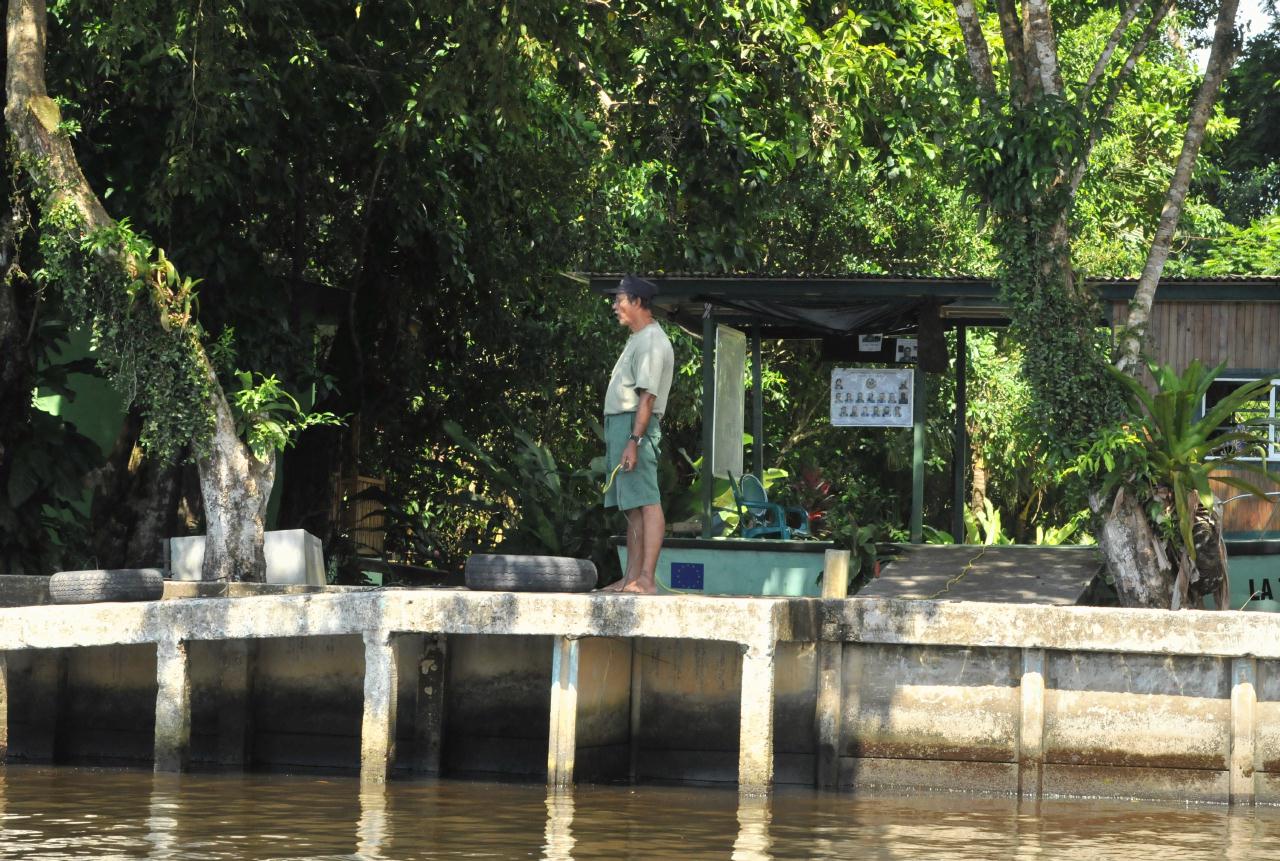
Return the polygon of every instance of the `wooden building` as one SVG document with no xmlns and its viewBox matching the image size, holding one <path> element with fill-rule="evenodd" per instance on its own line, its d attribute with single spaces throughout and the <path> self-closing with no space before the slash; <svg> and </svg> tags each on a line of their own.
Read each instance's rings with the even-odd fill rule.
<svg viewBox="0 0 1280 861">
<path fill-rule="evenodd" d="M 1234 277 L 1163 280 L 1158 290 L 1147 334 L 1151 360 L 1182 370 L 1194 359 L 1209 367 L 1225 363 L 1224 374 L 1207 395 L 1202 409 L 1246 381 L 1269 378 L 1272 384 L 1240 419 L 1277 418 L 1280 395 L 1280 277 Z M 1280 537 L 1280 502 L 1266 502 L 1250 496 L 1242 496 L 1233 488 L 1215 482 L 1215 493 L 1227 502 L 1223 510 L 1227 535 L 1240 539 Z M 1250 459 L 1265 467 L 1275 478 L 1254 480 L 1264 490 L 1280 493 L 1280 428 L 1273 424 L 1263 430 L 1268 444 Z M 1132 281 L 1100 282 L 1114 325 L 1124 326 L 1133 289 Z"/>
</svg>

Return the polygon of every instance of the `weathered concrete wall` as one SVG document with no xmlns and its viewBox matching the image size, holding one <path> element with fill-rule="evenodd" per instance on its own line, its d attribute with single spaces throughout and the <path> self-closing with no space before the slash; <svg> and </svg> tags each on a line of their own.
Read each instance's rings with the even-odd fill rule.
<svg viewBox="0 0 1280 861">
<path fill-rule="evenodd" d="M 7 650 L 9 752 L 16 757 L 146 761 L 148 728 L 177 740 L 162 751 L 177 768 L 184 762 L 183 722 L 173 709 L 157 708 L 157 689 L 184 699 L 190 680 L 190 759 L 198 764 L 360 768 L 376 776 L 390 768 L 432 771 L 432 750 L 446 772 L 544 776 L 554 756 L 560 776 L 601 779 L 634 774 L 642 778 L 808 784 L 829 770 L 834 785 L 1280 802 L 1280 618 L 1268 614 L 1153 611 L 886 600 L 650 598 L 386 590 L 382 592 L 285 595 L 231 600 L 170 600 L 150 604 L 0 609 L 0 647 Z"/>
</svg>

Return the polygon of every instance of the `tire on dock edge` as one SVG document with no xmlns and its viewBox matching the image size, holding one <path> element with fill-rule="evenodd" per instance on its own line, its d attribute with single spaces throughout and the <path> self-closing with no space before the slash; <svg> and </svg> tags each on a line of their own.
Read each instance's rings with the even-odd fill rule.
<svg viewBox="0 0 1280 861">
<path fill-rule="evenodd" d="M 83 603 L 160 600 L 164 590 L 162 570 L 154 568 L 135 568 L 131 569 L 94 569 L 58 572 L 51 576 L 49 582 L 50 600 L 55 604 L 78 604 Z"/>
<path fill-rule="evenodd" d="M 479 591 L 574 592 L 585 592 L 594 589 L 597 581 L 597 569 L 592 561 L 566 557 L 499 554 L 475 554 L 466 561 L 464 572 L 467 588 Z"/>
</svg>

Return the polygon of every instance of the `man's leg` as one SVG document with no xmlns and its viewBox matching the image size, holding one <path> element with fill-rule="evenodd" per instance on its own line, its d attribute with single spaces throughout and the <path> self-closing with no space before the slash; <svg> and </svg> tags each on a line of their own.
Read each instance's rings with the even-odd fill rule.
<svg viewBox="0 0 1280 861">
<path fill-rule="evenodd" d="M 653 594 L 657 593 L 656 568 L 665 530 L 665 518 L 660 504 L 650 504 L 628 511 L 629 525 L 629 560 L 631 555 L 630 547 L 632 515 L 637 513 L 640 524 L 638 542 L 641 548 L 642 565 L 633 578 L 630 564 L 627 578 L 621 591 L 645 594 Z"/>
<path fill-rule="evenodd" d="M 626 545 L 627 549 L 627 564 L 622 579 L 603 587 L 602 591 L 621 591 L 629 584 L 635 581 L 641 573 L 645 559 L 645 552 L 643 539 L 644 525 L 642 514 L 642 508 L 632 508 L 624 511 L 627 521 Z"/>
</svg>

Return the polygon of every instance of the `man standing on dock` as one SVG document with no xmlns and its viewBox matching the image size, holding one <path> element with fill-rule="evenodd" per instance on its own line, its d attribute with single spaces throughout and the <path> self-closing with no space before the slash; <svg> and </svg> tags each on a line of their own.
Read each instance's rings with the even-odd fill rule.
<svg viewBox="0 0 1280 861">
<path fill-rule="evenodd" d="M 627 517 L 627 567 L 621 580 L 605 588 L 609 591 L 655 594 L 657 590 L 655 573 L 666 525 L 658 489 L 657 462 L 661 439 L 659 423 L 666 406 L 673 375 L 674 353 L 667 335 L 653 318 L 652 301 L 658 290 L 655 283 L 629 274 L 613 290 L 613 311 L 620 324 L 632 332 L 613 369 L 604 401 L 607 470 L 618 468 L 605 493 L 605 506 L 619 508 Z"/>
</svg>

